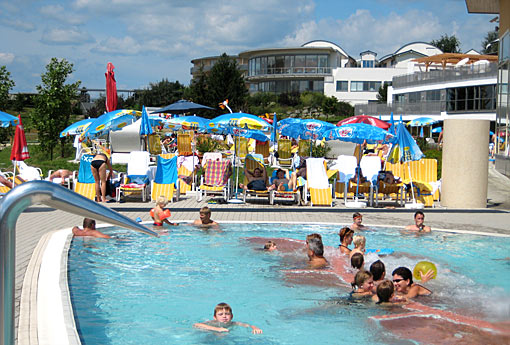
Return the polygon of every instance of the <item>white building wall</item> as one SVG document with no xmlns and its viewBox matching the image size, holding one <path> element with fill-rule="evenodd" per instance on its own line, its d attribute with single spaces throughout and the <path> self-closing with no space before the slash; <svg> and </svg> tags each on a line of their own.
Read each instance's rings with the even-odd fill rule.
<svg viewBox="0 0 510 345">
<path fill-rule="evenodd" d="M 369 81 L 390 82 L 394 76 L 395 76 L 407 73 L 407 67 L 405 68 L 337 68 L 332 70 L 333 78 L 326 78 L 324 85 L 324 94 L 329 97 L 334 96 L 339 100 L 350 103 L 352 105 L 364 103 L 377 100 L 377 96 L 378 90 L 371 92 L 361 92 L 359 91 L 351 92 L 351 81 Z M 336 92 L 336 81 L 348 81 L 348 92 Z"/>
</svg>

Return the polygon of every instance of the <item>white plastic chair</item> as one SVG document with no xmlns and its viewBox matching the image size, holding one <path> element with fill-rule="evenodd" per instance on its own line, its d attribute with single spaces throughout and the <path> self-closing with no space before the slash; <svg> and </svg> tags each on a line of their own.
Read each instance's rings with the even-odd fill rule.
<svg viewBox="0 0 510 345">
<path fill-rule="evenodd" d="M 17 161 L 16 163 L 18 168 L 19 174 L 18 174 L 22 179 L 26 181 L 41 180 L 42 178 L 42 171 L 40 168 L 29 166 L 24 162 L 22 161 Z"/>
<path fill-rule="evenodd" d="M 355 156 L 344 155 L 340 155 L 337 159 L 335 163 L 330 169 L 333 170 L 338 170 L 338 181 L 335 182 L 335 190 L 337 182 L 344 184 L 344 202 L 348 201 L 347 200 L 347 196 L 349 184 L 349 180 L 355 175 L 357 164 L 357 160 Z"/>
<path fill-rule="evenodd" d="M 377 187 L 377 180 L 379 172 L 381 169 L 381 161 L 380 157 L 376 156 L 363 156 L 360 162 L 361 171 L 363 175 L 370 183 L 370 194 L 369 201 L 371 206 L 373 205 L 373 201 L 374 191 Z"/>
<path fill-rule="evenodd" d="M 120 200 L 121 194 L 127 193 L 140 192 L 144 203 L 146 201 L 148 194 L 148 186 L 150 185 L 151 173 L 149 165 L 150 163 L 150 154 L 146 151 L 131 151 L 128 164 L 126 180 L 117 189 L 116 197 L 118 202 Z M 125 183 L 129 181 L 131 183 Z"/>
</svg>

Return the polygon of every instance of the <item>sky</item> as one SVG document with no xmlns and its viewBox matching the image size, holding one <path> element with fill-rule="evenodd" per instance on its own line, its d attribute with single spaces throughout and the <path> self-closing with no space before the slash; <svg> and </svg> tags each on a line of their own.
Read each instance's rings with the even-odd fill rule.
<svg viewBox="0 0 510 345">
<path fill-rule="evenodd" d="M 454 35 L 460 40 L 462 53 L 472 49 L 480 51 L 483 39 L 496 25 L 489 22 L 495 15 L 469 14 L 464 0 L 263 0 L 107 0 L 0 0 L 0 66 L 5 65 L 16 85 L 11 92 L 33 92 L 41 82 L 41 76 L 51 58 L 65 59 L 74 65 L 74 71 L 67 82 L 81 81 L 81 87 L 94 88 L 105 88 L 105 72 L 108 61 L 114 64 L 118 89 L 141 89 L 165 79 L 188 85 L 190 80 L 191 59 L 219 55 L 225 53 L 235 55 L 243 51 L 262 48 L 296 47 L 312 40 L 327 40 L 339 45 L 352 57 L 359 58 L 359 53 L 368 50 L 376 52 L 379 58 L 394 52 L 405 44 L 418 41 L 429 42 L 445 34 Z"/>
</svg>

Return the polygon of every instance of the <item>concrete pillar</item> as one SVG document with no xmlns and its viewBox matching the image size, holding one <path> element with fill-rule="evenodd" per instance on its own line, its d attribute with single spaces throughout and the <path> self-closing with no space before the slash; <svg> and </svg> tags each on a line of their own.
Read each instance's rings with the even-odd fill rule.
<svg viewBox="0 0 510 345">
<path fill-rule="evenodd" d="M 487 204 L 488 170 L 489 120 L 451 119 L 444 120 L 442 168 L 442 182 L 441 205 L 450 208 L 485 208 Z"/>
</svg>

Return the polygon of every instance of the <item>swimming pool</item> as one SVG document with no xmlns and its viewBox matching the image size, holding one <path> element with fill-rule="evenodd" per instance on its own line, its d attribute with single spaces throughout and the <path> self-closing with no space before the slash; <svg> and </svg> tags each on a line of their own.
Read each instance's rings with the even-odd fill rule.
<svg viewBox="0 0 510 345">
<path fill-rule="evenodd" d="M 153 238 L 113 228 L 107 232 L 116 236 L 116 240 L 74 238 L 69 252 L 68 277 L 76 323 L 83 344 L 241 344 L 279 344 L 340 343 L 350 340 L 360 344 L 385 343 L 414 343 L 373 324 L 369 316 L 402 313 L 401 308 L 384 308 L 350 298 L 346 284 L 326 273 L 311 275 L 306 265 L 306 255 L 300 243 L 286 240 L 283 251 L 269 253 L 259 250 L 265 238 L 283 238 L 304 240 L 307 234 L 315 232 L 322 234 L 325 245 L 334 246 L 338 244 L 338 225 L 290 224 L 222 224 L 222 233 L 212 230 L 203 231 L 187 225 L 172 228 L 168 235 Z M 460 313 L 495 322 L 510 320 L 510 263 L 507 259 L 510 239 L 436 232 L 425 236 L 403 235 L 398 229 L 378 229 L 363 233 L 367 238 L 367 248 L 392 248 L 397 252 L 383 258 L 388 274 L 397 266 L 413 267 L 419 261 L 426 258 L 438 266 L 438 278 L 426 284 L 435 292 L 431 297 L 421 297 L 420 302 L 439 309 L 454 310 Z M 233 328 L 229 334 L 217 334 L 194 329 L 193 323 L 212 319 L 214 305 L 227 301 L 233 308 L 234 320 L 254 324 L 263 330 L 263 335 L 252 335 L 247 328 Z M 333 259 L 338 252 L 332 247 L 326 250 L 326 258 Z M 367 265 L 377 257 L 367 255 Z"/>
</svg>

